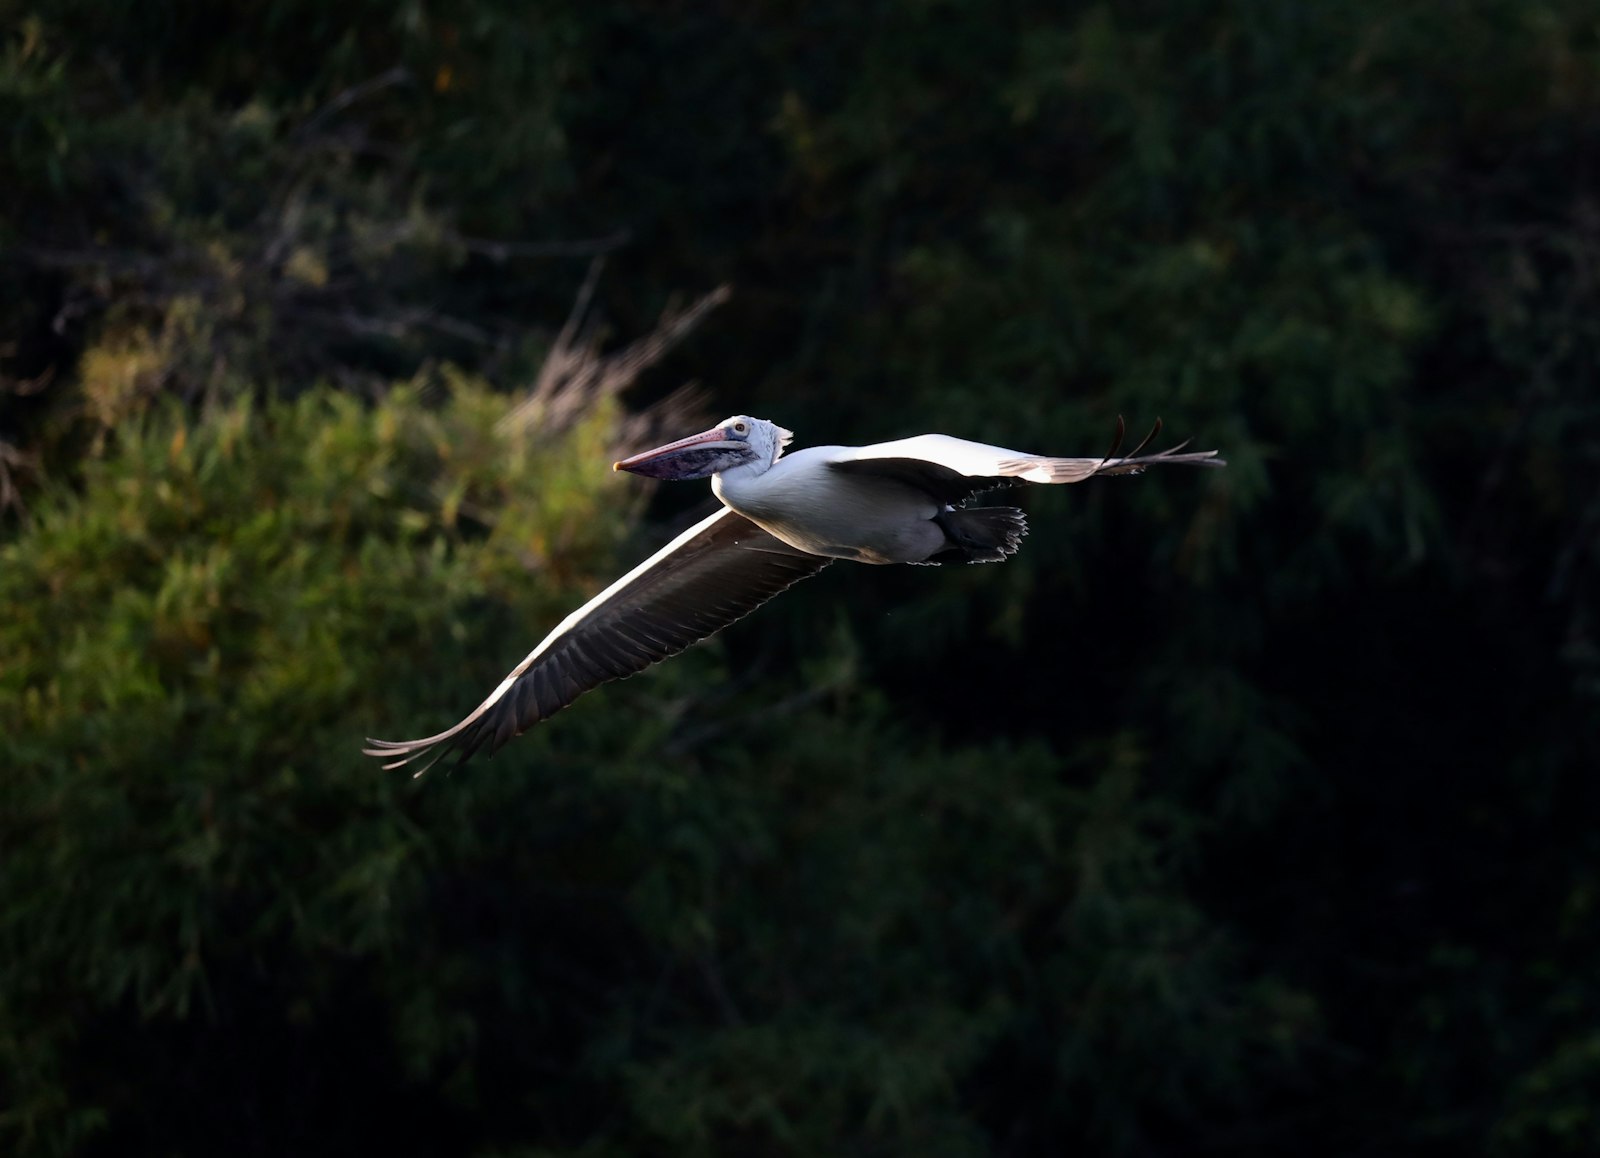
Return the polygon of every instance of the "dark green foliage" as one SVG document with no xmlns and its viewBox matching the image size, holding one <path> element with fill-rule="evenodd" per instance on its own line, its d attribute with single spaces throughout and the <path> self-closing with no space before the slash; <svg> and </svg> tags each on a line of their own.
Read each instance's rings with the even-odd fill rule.
<svg viewBox="0 0 1600 1158">
<path fill-rule="evenodd" d="M 3 892 L 18 902 L 5 913 L 7 1069 L 19 1077 L 6 1117 L 24 1135 L 89 1123 L 109 1090 L 64 1107 L 56 1102 L 64 1050 L 77 1036 L 70 1011 L 86 1004 L 157 1024 L 228 1021 L 252 975 L 276 957 L 310 988 L 286 995 L 277 1016 L 307 1021 L 340 971 L 322 975 L 310 961 L 383 957 L 402 949 L 434 841 L 407 808 L 411 784 L 380 775 L 353 748 L 382 705 L 428 705 L 435 666 L 469 667 L 467 639 L 516 610 L 539 619 L 581 594 L 562 574 L 609 559 L 622 519 L 609 502 L 613 486 L 570 485 L 607 444 L 593 421 L 568 437 L 523 447 L 491 432 L 503 405 L 463 386 L 447 415 L 431 416 L 405 391 L 374 408 L 321 392 L 263 409 L 240 403 L 192 423 L 168 408 L 119 428 L 116 453 L 90 465 L 81 492 L 39 496 L 28 533 L 3 549 L 0 587 L 6 607 L 34 609 L 4 622 L 0 759 L 7 771 Z M 456 514 L 462 509 L 496 511 L 491 527 L 473 533 Z M 528 557 L 548 559 L 530 590 Z"/>
<path fill-rule="evenodd" d="M 446 4 L 48 2 L 7 6 L 0 76 L 0 1090 L 0 1147 L 22 1154 L 367 1152 L 513 1154 L 1591 1153 L 1598 1142 L 1600 669 L 1596 568 L 1600 558 L 1600 25 L 1582 0 L 1481 0 L 1461 5 L 1189 3 Z M 615 333 L 641 333 L 680 292 L 734 282 L 735 298 L 634 402 L 700 376 L 722 410 L 770 415 L 810 442 L 870 441 L 935 430 L 1068 455 L 1105 448 L 1118 412 L 1226 451 L 1229 469 L 1027 493 L 1033 537 L 1004 568 L 832 569 L 710 645 L 597 694 L 463 774 L 405 780 L 356 755 L 362 735 L 416 735 L 453 723 L 572 605 L 649 548 L 637 483 L 603 469 L 629 418 L 604 391 L 517 436 L 499 422 L 539 367 L 591 254 L 612 253 L 596 302 Z"/>
</svg>

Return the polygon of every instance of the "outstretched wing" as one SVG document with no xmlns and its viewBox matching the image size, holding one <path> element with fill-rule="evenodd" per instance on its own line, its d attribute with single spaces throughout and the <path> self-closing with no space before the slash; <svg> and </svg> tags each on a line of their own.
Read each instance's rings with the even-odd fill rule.
<svg viewBox="0 0 1600 1158">
<path fill-rule="evenodd" d="M 1150 433 L 1129 456 L 1117 457 L 1126 427 L 1119 416 L 1114 444 L 1108 455 L 1097 458 L 1059 458 L 1035 455 L 937 434 L 932 434 L 845 450 L 828 463 L 833 470 L 891 478 L 923 491 L 941 503 L 958 504 L 977 492 L 1028 482 L 1046 484 L 1075 483 L 1097 475 L 1137 474 L 1154 464 L 1173 463 L 1219 467 L 1226 464 L 1216 451 L 1183 452 L 1184 443 L 1161 452 L 1141 454 L 1163 425 L 1158 418 Z"/>
<path fill-rule="evenodd" d="M 817 573 L 832 560 L 793 548 L 726 507 L 689 529 L 565 619 L 469 716 L 441 734 L 410 741 L 369 740 L 363 753 L 390 761 L 383 766 L 390 769 L 427 757 L 418 775 L 452 750 L 457 751 L 457 767 L 486 745 L 491 754 L 519 733 L 557 712 L 597 685 L 635 673 L 718 631 L 801 579 Z"/>
</svg>

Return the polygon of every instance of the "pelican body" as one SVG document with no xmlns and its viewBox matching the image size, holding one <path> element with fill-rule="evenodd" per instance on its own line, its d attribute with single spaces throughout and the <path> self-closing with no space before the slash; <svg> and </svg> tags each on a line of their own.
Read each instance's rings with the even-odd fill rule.
<svg viewBox="0 0 1600 1158">
<path fill-rule="evenodd" d="M 739 415 L 710 429 L 613 463 L 612 468 L 667 481 L 709 477 L 722 509 L 690 528 L 562 621 L 470 715 L 443 733 L 411 741 L 369 740 L 365 752 L 395 768 L 423 758 L 422 771 L 453 750 L 458 766 L 486 745 L 490 753 L 603 682 L 631 675 L 712 634 L 838 558 L 873 564 L 929 564 L 1002 561 L 1016 552 L 1028 527 L 1021 509 L 962 505 L 975 494 L 1021 483 L 1072 483 L 1098 475 L 1137 474 L 1154 464 L 1225 465 L 1215 451 L 1141 453 L 1161 424 L 1128 456 L 1117 457 L 1123 431 L 1120 418 L 1112 453 L 1100 458 L 1058 458 L 1035 455 L 936 434 L 859 447 L 817 446 L 784 455 L 792 433 L 770 421 Z"/>
</svg>

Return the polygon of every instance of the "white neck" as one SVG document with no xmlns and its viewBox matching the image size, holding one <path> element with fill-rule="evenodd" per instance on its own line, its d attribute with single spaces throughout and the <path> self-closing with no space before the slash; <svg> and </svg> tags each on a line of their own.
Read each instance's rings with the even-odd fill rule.
<svg viewBox="0 0 1600 1158">
<path fill-rule="evenodd" d="M 727 505 L 738 509 L 741 497 L 760 489 L 760 482 L 770 469 L 772 464 L 758 459 L 715 474 L 712 478 L 713 493 Z"/>
</svg>

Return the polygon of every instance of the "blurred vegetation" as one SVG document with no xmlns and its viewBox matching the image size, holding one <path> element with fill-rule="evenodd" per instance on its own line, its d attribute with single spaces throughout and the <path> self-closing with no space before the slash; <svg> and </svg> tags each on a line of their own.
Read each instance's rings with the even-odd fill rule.
<svg viewBox="0 0 1600 1158">
<path fill-rule="evenodd" d="M 1308 6 L 1289 2 L 697 4 L 4 1 L 0 8 L 0 885 L 0 1147 L 16 1155 L 388 1152 L 587 1157 L 628 1154 L 1592 1153 L 1600 1141 L 1600 788 L 1600 21 L 1586 0 Z M 462 775 L 406 780 L 357 755 L 363 735 L 424 735 L 469 710 L 562 614 L 648 550 L 703 491 L 646 492 L 605 468 L 612 452 L 686 416 L 696 377 L 723 411 L 770 415 L 810 442 L 867 442 L 934 430 L 1065 455 L 1100 451 L 1119 412 L 1227 452 L 1229 470 L 1031 492 L 1028 549 L 1001 569 L 834 569 L 708 645 L 599 693 Z"/>
</svg>

